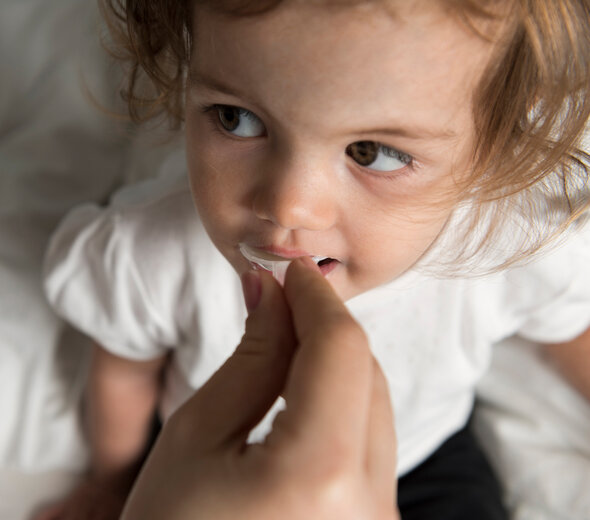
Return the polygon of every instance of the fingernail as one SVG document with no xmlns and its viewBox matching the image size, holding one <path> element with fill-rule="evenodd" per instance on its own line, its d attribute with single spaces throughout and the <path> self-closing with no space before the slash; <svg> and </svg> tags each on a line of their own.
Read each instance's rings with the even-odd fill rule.
<svg viewBox="0 0 590 520">
<path fill-rule="evenodd" d="M 241 276 L 241 280 L 245 304 L 249 314 L 256 309 L 260 302 L 262 293 L 262 287 L 260 275 L 258 271 L 251 270 L 246 272 Z"/>
</svg>

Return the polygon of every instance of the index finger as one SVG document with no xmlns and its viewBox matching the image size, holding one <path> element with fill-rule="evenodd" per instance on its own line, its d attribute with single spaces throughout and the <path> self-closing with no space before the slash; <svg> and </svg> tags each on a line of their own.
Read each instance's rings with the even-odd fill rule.
<svg viewBox="0 0 590 520">
<path fill-rule="evenodd" d="M 286 298 L 291 310 L 298 346 L 292 365 L 284 395 L 287 402 L 287 411 L 283 420 L 289 422 L 289 427 L 303 437 L 311 436 L 314 445 L 321 449 L 322 445 L 338 443 L 339 447 L 349 449 L 363 457 L 372 392 L 373 362 L 367 338 L 360 326 L 350 314 L 344 304 L 316 267 L 310 265 L 310 259 L 298 259 L 292 263 L 287 273 L 285 288 Z"/>
</svg>

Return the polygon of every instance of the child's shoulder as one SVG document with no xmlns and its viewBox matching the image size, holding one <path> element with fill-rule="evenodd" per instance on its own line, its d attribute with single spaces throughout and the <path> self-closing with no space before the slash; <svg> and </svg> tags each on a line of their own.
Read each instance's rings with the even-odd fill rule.
<svg viewBox="0 0 590 520">
<path fill-rule="evenodd" d="M 124 188 L 113 197 L 107 211 L 110 217 L 116 220 L 121 232 L 136 235 L 140 232 L 153 238 L 155 234 L 160 235 L 159 240 L 165 239 L 171 233 L 175 235 L 187 227 L 198 223 L 198 215 L 195 209 L 186 177 L 182 175 L 152 179 Z"/>
<path fill-rule="evenodd" d="M 555 291 L 573 284 L 581 276 L 586 276 L 588 272 L 587 267 L 590 257 L 590 226 L 580 220 L 576 225 L 572 225 L 562 236 L 520 265 L 517 265 L 506 271 L 506 279 L 511 286 L 517 285 L 521 286 L 526 285 L 532 290 L 540 290 L 544 287 Z"/>
<path fill-rule="evenodd" d="M 73 210 L 60 225 L 53 236 L 45 258 L 44 281 L 47 296 L 57 312 L 78 328 L 113 351 L 130 358 L 147 359 L 160 354 L 166 346 L 176 345 L 183 336 L 194 329 L 198 303 L 214 298 L 226 300 L 235 294 L 239 281 L 206 234 L 193 203 L 184 167 L 173 173 L 125 187 L 115 194 L 108 205 L 86 204 Z"/>
<path fill-rule="evenodd" d="M 127 251 L 131 257 L 147 262 L 152 256 L 160 258 L 164 255 L 188 256 L 186 251 L 194 246 L 204 250 L 209 242 L 193 202 L 188 179 L 184 149 L 181 147 L 172 149 L 156 168 L 156 176 L 122 187 L 111 198 L 106 206 L 87 204 L 76 208 L 61 225 L 62 229 L 72 226 L 87 236 L 92 236 L 95 244 L 108 241 L 111 251 Z"/>
<path fill-rule="evenodd" d="M 107 205 L 101 206 L 95 203 L 87 203 L 74 208 L 60 224 L 52 236 L 46 255 L 44 268 L 46 280 L 60 279 L 60 283 L 72 285 L 70 281 L 83 272 L 86 282 L 109 287 L 126 283 L 130 287 L 139 284 L 149 293 L 170 286 L 170 281 L 176 278 L 183 279 L 201 266 L 217 263 L 220 258 L 202 225 L 193 201 L 187 177 L 184 154 L 180 152 L 171 155 L 160 168 L 158 176 L 123 187 L 114 194 Z"/>
<path fill-rule="evenodd" d="M 186 173 L 186 168 L 181 168 L 172 173 L 126 187 L 115 194 L 108 206 L 99 210 L 95 218 L 95 226 L 102 227 L 102 231 L 95 231 L 93 240 L 104 243 L 105 255 L 108 250 L 119 261 L 127 257 L 133 265 L 133 270 L 143 278 L 155 282 L 159 276 L 169 281 L 177 272 L 182 278 L 189 271 L 199 270 L 198 266 L 216 264 L 221 258 L 203 226 L 194 204 Z"/>
</svg>

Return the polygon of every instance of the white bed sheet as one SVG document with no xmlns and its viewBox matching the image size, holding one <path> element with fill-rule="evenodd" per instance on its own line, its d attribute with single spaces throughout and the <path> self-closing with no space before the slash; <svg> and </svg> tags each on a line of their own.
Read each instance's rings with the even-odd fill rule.
<svg viewBox="0 0 590 520">
<path fill-rule="evenodd" d="M 120 82 L 119 71 L 98 43 L 99 19 L 95 0 L 2 0 L 0 7 L 0 520 L 25 520 L 38 503 L 64 493 L 85 467 L 87 452 L 79 423 L 78 411 L 89 349 L 88 341 L 66 327 L 56 318 L 46 302 L 41 285 L 42 258 L 49 235 L 63 215 L 76 204 L 86 201 L 107 201 L 110 194 L 123 183 L 148 176 L 161 153 L 152 142 L 133 132 L 131 126 L 106 115 L 90 103 L 83 88 L 88 88 L 103 106 L 110 109 L 123 110 L 115 89 Z"/>
</svg>

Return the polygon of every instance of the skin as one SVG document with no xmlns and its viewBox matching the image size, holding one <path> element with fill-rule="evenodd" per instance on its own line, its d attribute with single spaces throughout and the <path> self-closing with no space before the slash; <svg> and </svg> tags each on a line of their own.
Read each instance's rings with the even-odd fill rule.
<svg viewBox="0 0 590 520">
<path fill-rule="evenodd" d="M 286 2 L 262 17 L 230 18 L 197 6 L 194 21 L 195 40 L 186 100 L 187 159 L 195 203 L 212 240 L 240 275 L 251 267 L 239 252 L 240 242 L 287 258 L 304 255 L 328 256 L 340 262 L 327 276 L 340 297 L 347 299 L 392 280 L 413 266 L 434 242 L 450 215 L 451 207 L 441 203 L 459 175 L 469 170 L 474 136 L 471 97 L 494 47 L 469 31 L 431 2 L 399 2 L 393 15 L 378 4 L 334 8 L 298 2 Z M 393 171 L 380 171 L 359 164 L 346 152 L 348 145 L 370 140 L 414 157 L 410 163 L 381 162 Z M 224 127 L 214 104 L 248 109 L 257 119 L 239 118 L 246 135 L 239 136 Z"/>
<path fill-rule="evenodd" d="M 383 374 L 371 354 L 366 336 L 326 281 L 307 258 L 293 262 L 288 271 L 284 293 L 268 273 L 249 273 L 244 281 L 246 301 L 259 300 L 246 322 L 246 333 L 235 353 L 221 368 L 167 423 L 139 477 L 122 516 L 122 520 L 222 520 L 239 518 L 243 520 L 297 520 L 310 518 L 348 520 L 396 520 L 395 436 L 387 386 Z M 247 445 L 246 440 L 250 429 L 270 407 L 280 392 L 285 398 L 288 408 L 278 416 L 272 432 L 263 443 Z"/>
<path fill-rule="evenodd" d="M 553 344 L 549 344 L 545 346 L 545 351 L 548 358 L 559 372 L 584 396 L 590 401 L 590 327 L 585 332 L 576 338 L 568 342 Z"/>
</svg>

